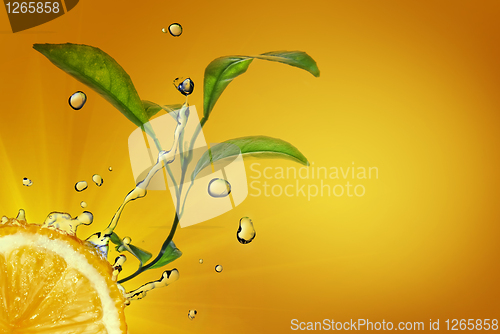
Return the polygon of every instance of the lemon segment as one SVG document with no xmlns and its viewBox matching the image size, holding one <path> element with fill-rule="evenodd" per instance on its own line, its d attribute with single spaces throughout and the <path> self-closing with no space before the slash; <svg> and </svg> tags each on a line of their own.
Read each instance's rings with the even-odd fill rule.
<svg viewBox="0 0 500 334">
<path fill-rule="evenodd" d="M 123 334 L 127 332 L 124 316 L 124 298 L 112 278 L 112 267 L 95 249 L 79 239 L 64 233 L 19 221 L 12 220 L 0 227 L 0 334 L 20 333 L 27 334 L 33 333 L 70 334 L 76 333 L 101 334 Z"/>
</svg>

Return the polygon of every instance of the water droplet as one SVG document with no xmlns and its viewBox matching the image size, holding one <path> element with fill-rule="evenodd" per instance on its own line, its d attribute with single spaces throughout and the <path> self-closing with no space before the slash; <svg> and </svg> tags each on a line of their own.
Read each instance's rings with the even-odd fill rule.
<svg viewBox="0 0 500 334">
<path fill-rule="evenodd" d="M 247 244 L 249 243 L 255 238 L 256 234 L 253 224 L 251 219 L 247 217 L 244 217 L 240 219 L 239 226 L 237 233 L 237 237 L 238 241 L 242 244 Z"/>
<path fill-rule="evenodd" d="M 84 211 L 83 213 L 79 215 L 76 219 L 79 223 L 84 225 L 88 225 L 92 224 L 93 220 L 93 215 L 92 213 L 88 211 Z"/>
<path fill-rule="evenodd" d="M 199 259 L 199 263 L 202 264 L 203 264 L 203 259 Z"/>
<path fill-rule="evenodd" d="M 177 37 L 179 37 L 182 33 L 183 29 L 181 25 L 178 23 L 174 23 L 169 26 L 168 30 L 172 36 Z"/>
<path fill-rule="evenodd" d="M 110 171 L 114 170 L 113 169 L 111 166 L 107 169 Z"/>
<path fill-rule="evenodd" d="M 24 179 L 23 177 L 23 185 L 28 187 L 32 185 L 33 184 L 32 180 L 29 179 L 25 177 Z"/>
<path fill-rule="evenodd" d="M 87 203 L 84 201 L 83 200 L 80 204 L 80 205 L 82 208 L 86 208 L 87 207 Z"/>
<path fill-rule="evenodd" d="M 185 78 L 177 78 L 173 81 L 174 85 L 180 93 L 186 96 L 191 94 L 193 92 L 194 88 L 194 82 L 189 78 L 183 79 Z"/>
<path fill-rule="evenodd" d="M 83 190 L 87 189 L 88 185 L 86 181 L 80 181 L 75 184 L 75 190 L 79 192 L 83 191 Z"/>
<path fill-rule="evenodd" d="M 92 176 L 92 180 L 96 183 L 95 184 L 100 187 L 103 183 L 103 180 L 101 176 L 97 174 L 95 174 Z"/>
<path fill-rule="evenodd" d="M 193 320 L 195 317 L 197 313 L 197 311 L 193 309 L 194 310 L 189 310 L 188 313 L 188 318 L 191 320 Z"/>
<path fill-rule="evenodd" d="M 218 198 L 227 196 L 230 194 L 231 190 L 231 186 L 229 182 L 223 179 L 217 178 L 213 178 L 209 183 L 208 188 L 208 192 L 210 196 Z"/>
<path fill-rule="evenodd" d="M 223 268 L 221 265 L 216 265 L 215 267 L 215 271 L 219 273 L 222 272 Z"/>
<path fill-rule="evenodd" d="M 162 28 L 161 30 L 163 33 L 167 33 L 168 30 L 166 28 Z"/>
<path fill-rule="evenodd" d="M 78 91 L 74 93 L 74 94 L 70 96 L 69 101 L 69 105 L 75 110 L 79 110 L 85 105 L 87 98 L 86 94 L 85 93 L 81 91 Z"/>
</svg>

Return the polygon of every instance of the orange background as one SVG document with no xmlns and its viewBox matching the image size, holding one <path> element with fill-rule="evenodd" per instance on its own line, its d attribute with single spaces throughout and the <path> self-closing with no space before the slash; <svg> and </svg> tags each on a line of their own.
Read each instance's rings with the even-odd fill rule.
<svg viewBox="0 0 500 334">
<path fill-rule="evenodd" d="M 366 187 L 365 197 L 317 197 L 308 201 L 303 197 L 251 197 L 232 211 L 204 223 L 179 230 L 174 240 L 185 255 L 171 265 L 179 270 L 182 278 L 172 286 L 152 292 L 126 309 L 131 333 L 291 333 L 290 320 L 308 321 L 366 319 L 373 321 L 425 321 L 441 319 L 441 329 L 446 319 L 499 319 L 500 303 L 498 179 L 499 150 L 500 6 L 497 1 L 466 2 L 446 1 L 290 1 L 285 4 L 260 0 L 248 2 L 214 1 L 150 1 L 144 2 L 83 0 L 70 12 L 52 22 L 12 35 L 5 11 L 0 11 L 0 214 L 15 216 L 19 208 L 26 209 L 28 221 L 41 222 L 50 211 L 66 211 L 75 216 L 81 212 L 80 201 L 85 200 L 96 217 L 93 226 L 80 229 L 81 237 L 105 227 L 127 192 L 134 187 L 126 139 L 136 127 L 98 95 L 64 73 L 31 47 L 33 43 L 80 43 L 97 46 L 115 58 L 130 75 L 141 97 L 163 104 L 182 103 L 182 97 L 172 86 L 173 78 L 190 76 L 197 86 L 190 100 L 201 112 L 203 71 L 211 60 L 222 55 L 253 54 L 277 50 L 304 50 L 318 62 L 321 78 L 285 65 L 255 60 L 247 73 L 234 81 L 223 94 L 204 130 L 209 143 L 242 136 L 263 134 L 287 140 L 297 146 L 315 166 L 377 166 L 380 179 L 357 181 Z M 116 233 L 130 236 L 137 245 L 155 252 L 168 233 L 174 207 L 168 192 L 152 192 L 145 198 L 128 205 Z M 235 235 L 240 217 L 251 216 L 258 235 L 249 245 L 238 244 Z M 82 178 L 90 182 L 93 173 L 101 173 L 105 184 L 77 194 L 72 187 Z M 78 89 L 87 92 L 88 103 L 78 112 L 66 105 L 68 97 Z M 159 277 L 161 270 L 148 272 L 125 285 L 128 290 Z M 182 24 L 185 32 L 178 39 L 160 31 L 174 21 Z M 246 163 L 261 162 L 261 167 L 298 166 L 287 160 L 251 160 Z M 188 309 L 199 310 L 195 321 L 187 318 Z M 285 185 L 296 180 L 268 180 L 270 184 Z M 23 176 L 35 182 L 31 188 L 22 187 Z M 219 275 L 213 269 L 217 263 L 225 268 Z M 126 269 L 129 273 L 137 263 L 130 260 Z M 303 180 L 304 184 L 318 184 L 318 180 Z M 325 180 L 332 185 L 343 181 Z"/>
</svg>

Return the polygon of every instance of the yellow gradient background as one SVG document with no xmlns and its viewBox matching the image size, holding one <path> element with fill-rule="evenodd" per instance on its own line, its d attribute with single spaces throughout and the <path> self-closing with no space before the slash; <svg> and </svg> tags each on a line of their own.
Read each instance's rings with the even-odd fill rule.
<svg viewBox="0 0 500 334">
<path fill-rule="evenodd" d="M 136 127 L 98 95 L 54 66 L 31 47 L 33 43 L 79 43 L 97 46 L 115 58 L 130 75 L 141 97 L 162 104 L 182 103 L 183 97 L 171 86 L 174 77 L 192 77 L 196 86 L 190 101 L 201 113 L 204 69 L 213 58 L 226 55 L 249 55 L 278 50 L 304 50 L 317 61 L 322 77 L 316 78 L 304 71 L 281 64 L 255 60 L 246 73 L 231 83 L 216 105 L 203 133 L 210 143 L 247 135 L 268 135 L 292 142 L 317 167 L 378 167 L 380 178 L 368 180 L 322 180 L 332 186 L 349 182 L 366 186 L 364 197 L 317 196 L 309 201 L 304 196 L 249 196 L 239 207 L 217 218 L 178 231 L 174 240 L 184 255 L 170 266 L 180 270 L 181 280 L 166 288 L 153 291 L 143 300 L 135 302 L 126 310 L 131 334 L 194 333 L 290 333 L 290 320 L 308 321 L 366 319 L 371 321 L 414 322 L 440 319 L 442 331 L 447 319 L 496 319 L 500 318 L 499 200 L 500 16 L 499 1 L 263 1 L 110 1 L 82 0 L 73 10 L 58 19 L 26 31 L 12 35 L 5 11 L 0 10 L 0 215 L 15 216 L 20 208 L 26 209 L 28 221 L 41 222 L 50 211 L 64 211 L 76 216 L 81 212 L 80 201 L 85 200 L 96 218 L 92 227 L 80 228 L 82 238 L 106 226 L 127 192 L 134 186 L 128 153 L 128 136 Z M 154 192 L 128 205 L 116 233 L 128 236 L 140 247 L 156 252 L 168 233 L 174 211 L 169 192 Z M 235 238 L 240 217 L 251 216 L 258 235 L 249 245 L 240 245 Z M 258 160 L 253 158 L 246 161 L 248 177 L 255 176 L 249 165 L 260 162 L 260 172 L 266 167 L 301 167 L 288 160 Z M 84 108 L 76 112 L 67 105 L 67 98 L 78 89 L 87 92 L 88 101 Z M 162 275 L 157 269 L 124 284 L 130 290 Z M 174 21 L 182 24 L 185 32 L 178 39 L 160 31 Z M 78 194 L 72 186 L 81 179 L 90 182 L 87 190 Z M 102 175 L 105 183 L 99 189 L 90 181 L 94 172 Z M 285 186 L 297 180 L 270 180 L 268 184 Z M 305 185 L 319 185 L 320 179 L 298 180 Z M 188 320 L 188 309 L 199 311 L 195 321 Z M 124 271 L 131 273 L 137 264 L 130 259 Z M 22 186 L 22 177 L 33 179 L 33 187 Z M 213 270 L 217 263 L 225 267 L 220 275 Z"/>
</svg>

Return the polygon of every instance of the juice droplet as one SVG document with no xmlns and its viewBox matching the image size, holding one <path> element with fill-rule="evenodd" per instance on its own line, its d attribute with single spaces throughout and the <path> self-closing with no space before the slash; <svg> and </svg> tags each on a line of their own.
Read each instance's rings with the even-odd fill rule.
<svg viewBox="0 0 500 334">
<path fill-rule="evenodd" d="M 221 265 L 216 265 L 215 267 L 215 271 L 219 273 L 222 272 L 223 268 Z"/>
<path fill-rule="evenodd" d="M 99 188 L 103 183 L 103 180 L 101 176 L 97 174 L 94 174 L 92 177 L 92 179 Z"/>
<path fill-rule="evenodd" d="M 197 311 L 193 309 L 191 310 L 189 310 L 188 313 L 188 318 L 191 320 L 193 320 L 195 317 L 197 313 Z"/>
<path fill-rule="evenodd" d="M 210 196 L 218 198 L 223 197 L 225 197 L 229 195 L 231 191 L 231 187 L 229 182 L 223 179 L 217 178 L 213 178 L 209 183 L 208 188 L 208 192 Z"/>
<path fill-rule="evenodd" d="M 194 88 L 194 82 L 189 78 L 185 79 L 181 78 L 176 78 L 174 81 L 174 85 L 180 93 L 186 96 L 191 94 L 193 92 Z"/>
<path fill-rule="evenodd" d="M 242 244 L 247 244 L 249 243 L 255 238 L 256 234 L 253 224 L 251 219 L 247 217 L 244 217 L 240 219 L 239 226 L 237 233 L 237 237 L 238 241 Z"/>
<path fill-rule="evenodd" d="M 203 259 L 199 259 L 199 263 L 202 264 L 203 264 Z"/>
<path fill-rule="evenodd" d="M 110 171 L 114 170 L 113 169 L 111 166 L 107 169 Z"/>
<path fill-rule="evenodd" d="M 172 36 L 177 37 L 179 37 L 182 33 L 183 30 L 181 25 L 178 23 L 174 23 L 169 26 L 168 30 Z"/>
<path fill-rule="evenodd" d="M 86 208 L 87 207 L 87 203 L 84 201 L 83 200 L 80 204 L 80 205 L 82 208 Z"/>
<path fill-rule="evenodd" d="M 78 192 L 80 192 L 86 189 L 87 189 L 88 185 L 86 181 L 80 181 L 75 184 L 75 190 Z"/>
<path fill-rule="evenodd" d="M 23 177 L 23 185 L 28 187 L 32 185 L 33 184 L 32 180 L 29 179 L 25 177 L 24 179 Z"/>
<path fill-rule="evenodd" d="M 69 104 L 74 110 L 78 110 L 82 108 L 85 104 L 87 99 L 87 97 L 85 93 L 81 91 L 77 91 L 77 92 L 70 96 L 69 100 Z"/>
</svg>

